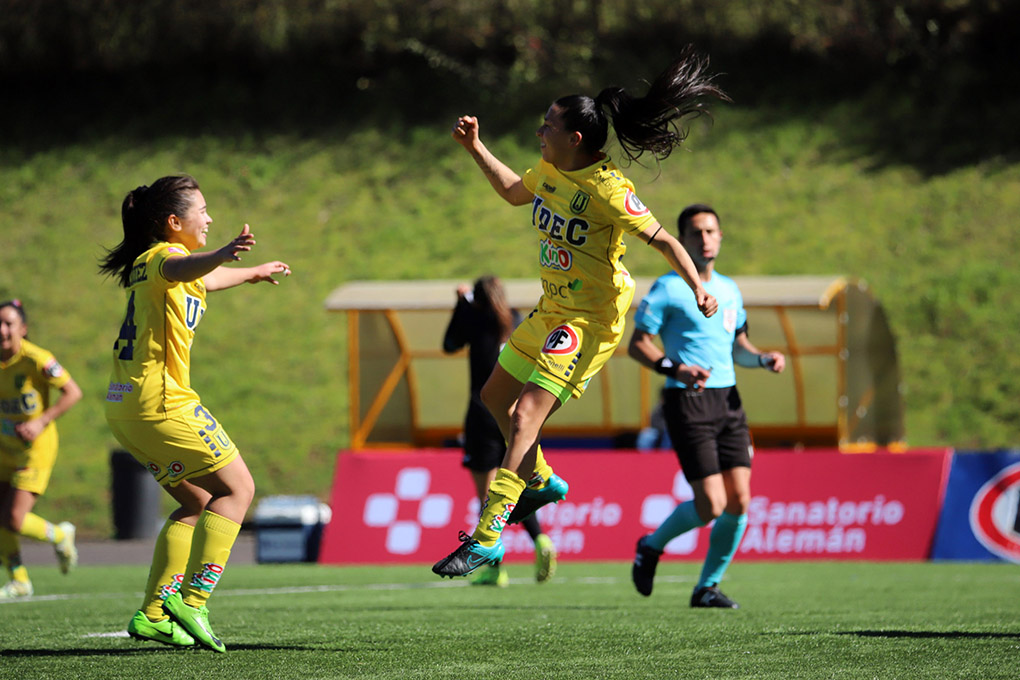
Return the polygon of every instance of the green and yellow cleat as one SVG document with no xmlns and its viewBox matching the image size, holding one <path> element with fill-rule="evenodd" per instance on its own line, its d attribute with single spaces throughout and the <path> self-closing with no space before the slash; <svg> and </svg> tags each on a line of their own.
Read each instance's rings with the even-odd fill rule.
<svg viewBox="0 0 1020 680">
<path fill-rule="evenodd" d="M 76 527 L 69 522 L 64 521 L 57 526 L 64 531 L 64 539 L 54 545 L 56 555 L 61 572 L 66 575 L 73 568 L 78 564 L 78 553 L 75 545 Z"/>
<path fill-rule="evenodd" d="M 165 599 L 163 606 L 163 610 L 182 627 L 199 643 L 213 650 L 221 653 L 226 651 L 225 645 L 216 637 L 211 628 L 208 619 L 208 608 L 203 605 L 197 608 L 185 604 L 181 595 L 178 591 Z"/>
<path fill-rule="evenodd" d="M 30 581 L 23 581 L 11 580 L 0 588 L 0 600 L 14 599 L 18 598 L 29 597 L 33 595 L 34 591 L 33 587 Z"/>
<path fill-rule="evenodd" d="M 157 622 L 150 621 L 143 611 L 138 610 L 132 618 L 127 628 L 127 632 L 132 638 L 142 641 L 154 641 L 171 646 L 182 647 L 190 647 L 196 644 L 195 639 L 175 621 L 169 618 Z"/>
<path fill-rule="evenodd" d="M 555 573 L 557 566 L 557 553 L 554 544 L 548 535 L 544 534 L 539 534 L 535 539 L 535 548 L 536 582 L 543 583 L 552 579 Z"/>
<path fill-rule="evenodd" d="M 509 578 L 507 570 L 500 564 L 488 565 L 475 571 L 470 580 L 471 585 L 480 585 L 495 586 L 503 588 L 509 586 Z"/>
</svg>

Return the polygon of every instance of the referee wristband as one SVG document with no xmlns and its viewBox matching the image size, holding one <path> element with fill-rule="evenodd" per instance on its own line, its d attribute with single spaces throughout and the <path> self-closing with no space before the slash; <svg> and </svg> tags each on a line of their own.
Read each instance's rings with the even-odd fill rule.
<svg viewBox="0 0 1020 680">
<path fill-rule="evenodd" d="M 758 360 L 759 366 L 763 368 L 769 368 L 771 364 L 770 358 L 765 354 L 758 354 Z"/>
<path fill-rule="evenodd" d="M 675 364 L 670 358 L 664 356 L 656 361 L 654 369 L 656 373 L 668 376 L 674 376 Z"/>
</svg>

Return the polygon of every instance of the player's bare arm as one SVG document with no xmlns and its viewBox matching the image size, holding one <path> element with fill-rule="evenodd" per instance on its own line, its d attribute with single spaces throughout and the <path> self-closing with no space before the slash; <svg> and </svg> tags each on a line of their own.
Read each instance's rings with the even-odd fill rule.
<svg viewBox="0 0 1020 680">
<path fill-rule="evenodd" d="M 496 192 L 509 203 L 516 206 L 525 205 L 532 202 L 534 196 L 524 185 L 520 176 L 494 156 L 480 140 L 478 120 L 472 116 L 462 116 L 457 121 L 451 133 L 452 137 L 470 153 Z"/>
<path fill-rule="evenodd" d="M 656 221 L 643 230 L 638 236 L 664 256 L 671 266 L 687 283 L 696 296 L 698 307 L 705 317 L 711 317 L 717 311 L 718 305 L 716 299 L 705 291 L 696 267 L 690 256 L 681 243 Z"/>
<path fill-rule="evenodd" d="M 192 281 L 207 275 L 221 265 L 228 262 L 241 260 L 240 253 L 250 251 L 256 242 L 249 225 L 245 224 L 240 233 L 226 245 L 214 251 L 203 253 L 194 253 L 188 256 L 168 258 L 163 266 L 163 273 L 168 280 L 178 282 Z"/>
<path fill-rule="evenodd" d="M 204 276 L 204 281 L 206 288 L 209 292 L 230 288 L 245 283 L 252 283 L 267 282 L 278 286 L 280 281 L 273 277 L 276 273 L 286 277 L 292 273 L 288 264 L 278 261 L 272 261 L 255 267 L 239 268 L 221 266 Z"/>
</svg>

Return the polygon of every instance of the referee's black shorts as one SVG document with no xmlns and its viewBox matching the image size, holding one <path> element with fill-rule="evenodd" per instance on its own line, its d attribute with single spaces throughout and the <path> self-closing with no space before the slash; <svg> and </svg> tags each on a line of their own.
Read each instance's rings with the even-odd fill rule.
<svg viewBox="0 0 1020 680">
<path fill-rule="evenodd" d="M 695 481 L 737 467 L 750 467 L 753 453 L 746 418 L 736 386 L 722 388 L 709 388 L 699 392 L 689 389 L 671 388 L 663 390 L 663 406 L 667 429 L 687 481 Z"/>
</svg>

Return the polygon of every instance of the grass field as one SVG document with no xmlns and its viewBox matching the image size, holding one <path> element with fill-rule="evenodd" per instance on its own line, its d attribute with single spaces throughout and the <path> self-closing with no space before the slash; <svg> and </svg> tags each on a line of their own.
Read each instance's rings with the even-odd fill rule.
<svg viewBox="0 0 1020 680">
<path fill-rule="evenodd" d="M 84 567 L 63 578 L 53 569 L 33 569 L 37 598 L 0 605 L 0 678 L 260 678 L 312 680 L 316 678 L 913 678 L 1013 678 L 1020 639 L 1016 604 L 1020 599 L 1020 574 L 1015 565 L 943 563 L 735 563 L 724 587 L 743 607 L 737 611 L 693 610 L 686 606 L 698 567 L 690 563 L 662 563 L 654 594 L 647 600 L 634 593 L 627 563 L 563 563 L 553 583 L 534 585 L 527 565 L 512 565 L 509 589 L 470 588 L 465 580 L 439 581 L 425 567 L 324 567 L 313 565 L 239 566 L 228 570 L 212 602 L 211 622 L 229 648 L 225 656 L 203 650 L 175 650 L 131 640 L 122 631 L 139 602 L 145 571 L 142 567 Z"/>
</svg>

